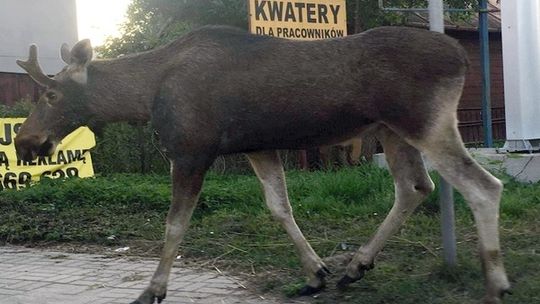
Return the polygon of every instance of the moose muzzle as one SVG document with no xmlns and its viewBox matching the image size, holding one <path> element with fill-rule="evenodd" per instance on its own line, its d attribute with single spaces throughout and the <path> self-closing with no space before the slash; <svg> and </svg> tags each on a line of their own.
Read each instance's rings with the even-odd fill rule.
<svg viewBox="0 0 540 304">
<path fill-rule="evenodd" d="M 18 157 L 24 161 L 30 161 L 34 160 L 37 156 L 48 156 L 53 154 L 56 148 L 56 144 L 49 136 L 43 136 L 31 135 L 29 136 L 17 136 L 15 139 L 15 147 Z"/>
</svg>

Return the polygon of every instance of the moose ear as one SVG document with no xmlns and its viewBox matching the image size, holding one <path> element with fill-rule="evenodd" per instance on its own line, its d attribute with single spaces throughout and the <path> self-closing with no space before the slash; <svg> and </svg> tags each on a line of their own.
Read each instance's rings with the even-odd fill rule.
<svg viewBox="0 0 540 304">
<path fill-rule="evenodd" d="M 63 43 L 61 46 L 60 52 L 62 60 L 67 64 L 70 64 L 72 61 L 71 53 L 68 44 L 64 43 Z"/>
<path fill-rule="evenodd" d="M 86 65 L 91 61 L 93 54 L 93 53 L 89 38 L 84 40 L 82 40 L 75 44 L 71 51 L 71 58 L 70 63 L 74 63 L 80 65 Z"/>
</svg>

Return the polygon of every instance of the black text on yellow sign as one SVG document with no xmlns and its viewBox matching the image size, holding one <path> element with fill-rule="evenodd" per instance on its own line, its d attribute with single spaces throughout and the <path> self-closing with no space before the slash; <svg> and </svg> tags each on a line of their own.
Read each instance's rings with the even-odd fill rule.
<svg viewBox="0 0 540 304">
<path fill-rule="evenodd" d="M 5 118 L 0 120 L 0 190 L 9 189 L 21 189 L 44 177 L 53 178 L 76 177 L 89 177 L 94 175 L 92 161 L 89 150 L 96 145 L 94 135 L 87 127 L 82 127 L 76 130 L 64 138 L 53 155 L 39 157 L 35 160 L 29 162 L 23 161 L 17 157 L 13 141 L 25 118 Z"/>
<path fill-rule="evenodd" d="M 272 36 L 284 38 L 304 40 L 309 40 L 333 38 L 346 36 L 347 32 L 346 27 L 346 11 L 345 0 L 286 0 L 282 1 L 276 0 L 249 0 L 250 26 L 250 31 L 255 34 Z"/>
</svg>

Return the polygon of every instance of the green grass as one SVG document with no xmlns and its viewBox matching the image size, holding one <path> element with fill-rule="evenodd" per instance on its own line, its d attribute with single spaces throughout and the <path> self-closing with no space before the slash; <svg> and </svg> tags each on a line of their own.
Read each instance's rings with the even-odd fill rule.
<svg viewBox="0 0 540 304">
<path fill-rule="evenodd" d="M 140 240 L 160 241 L 162 237 L 170 196 L 170 181 L 164 176 L 112 175 L 93 179 L 48 180 L 23 191 L 6 191 L 0 193 L 0 241 L 19 243 L 50 241 L 118 245 Z M 358 303 L 359 298 L 364 303 L 476 303 L 483 293 L 483 279 L 476 251 L 476 233 L 470 212 L 461 196 L 456 195 L 456 213 L 459 260 L 458 269 L 447 269 L 442 266 L 437 196 L 435 191 L 388 244 L 376 261 L 376 268 L 346 292 L 331 291 L 322 294 L 314 303 Z M 302 274 L 294 249 L 280 226 L 274 222 L 264 204 L 258 181 L 251 175 L 227 175 L 209 174 L 189 231 L 181 248 L 183 256 L 218 260 L 241 272 L 263 274 L 259 280 L 262 290 L 293 294 L 302 283 Z M 387 171 L 370 166 L 326 172 L 287 172 L 289 192 L 297 221 L 316 251 L 323 257 L 335 253 L 342 253 L 342 245 L 352 250 L 368 240 L 391 207 L 393 199 L 393 183 Z M 514 294 L 505 303 L 540 303 L 540 220 L 540 184 L 521 184 L 503 177 L 506 185 L 501 210 L 502 241 L 507 269 L 514 287 Z M 268 269 L 277 275 L 265 275 Z"/>
</svg>

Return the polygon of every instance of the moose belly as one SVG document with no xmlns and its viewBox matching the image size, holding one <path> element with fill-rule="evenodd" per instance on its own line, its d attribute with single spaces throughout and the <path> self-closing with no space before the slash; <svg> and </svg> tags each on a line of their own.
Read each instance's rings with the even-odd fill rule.
<svg viewBox="0 0 540 304">
<path fill-rule="evenodd" d="M 326 116 L 314 114 L 315 115 L 298 115 L 294 117 L 287 117 L 287 115 L 268 115 L 257 118 L 244 121 L 231 125 L 221 138 L 221 151 L 224 153 L 235 153 L 275 149 L 301 149 L 336 143 L 340 142 L 358 135 L 369 127 L 375 122 L 360 116 L 347 114 Z"/>
</svg>

